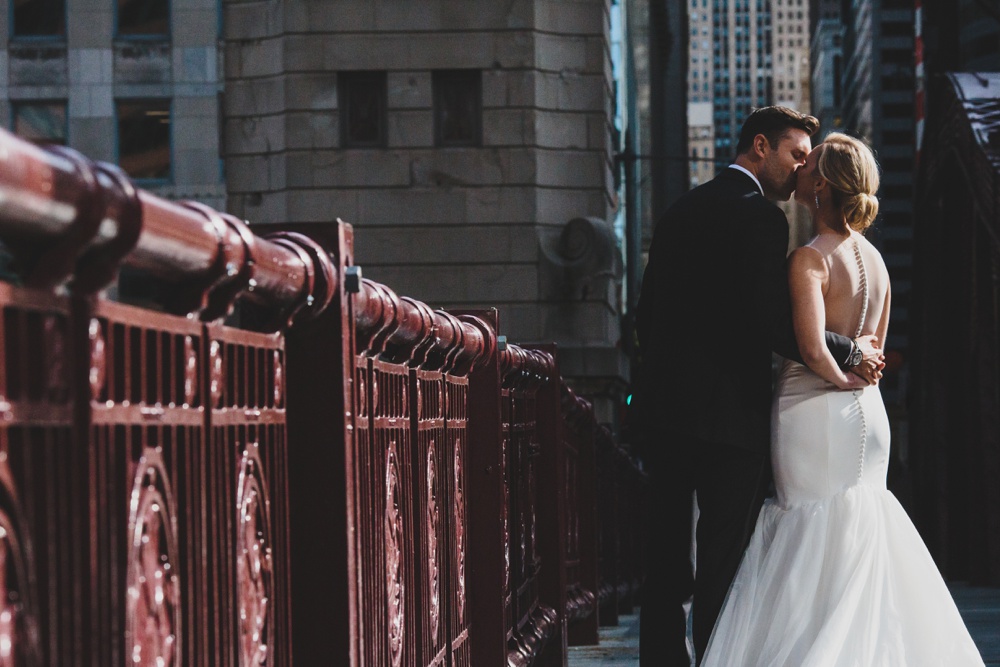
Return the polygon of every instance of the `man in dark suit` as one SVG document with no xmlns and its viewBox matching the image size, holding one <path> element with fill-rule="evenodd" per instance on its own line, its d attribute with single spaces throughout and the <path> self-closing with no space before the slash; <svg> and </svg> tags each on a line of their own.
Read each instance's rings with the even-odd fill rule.
<svg viewBox="0 0 1000 667">
<path fill-rule="evenodd" d="M 754 527 L 770 478 L 769 452 L 772 350 L 788 358 L 800 360 L 793 332 L 785 262 L 789 233 L 785 215 L 772 201 L 787 201 L 795 188 L 797 170 L 805 163 L 819 121 L 789 109 L 771 106 L 754 111 L 743 125 L 735 162 L 711 181 L 685 194 L 668 210 L 655 229 L 639 300 L 636 323 L 641 359 L 635 399 L 641 437 L 642 457 L 650 475 L 652 504 L 646 586 L 643 591 L 640 628 L 640 662 L 643 667 L 689 666 L 683 605 L 693 595 L 693 630 L 695 654 L 700 660 Z M 828 332 L 827 343 L 835 358 L 873 384 L 880 376 L 880 352 L 873 337 L 854 340 Z M 698 507 L 696 575 L 691 566 L 692 494 L 696 490 Z"/>
</svg>

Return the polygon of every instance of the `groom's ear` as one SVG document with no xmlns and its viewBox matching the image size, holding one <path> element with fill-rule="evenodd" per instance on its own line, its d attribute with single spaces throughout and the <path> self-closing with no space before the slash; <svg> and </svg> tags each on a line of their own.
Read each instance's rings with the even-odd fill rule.
<svg viewBox="0 0 1000 667">
<path fill-rule="evenodd" d="M 772 150 L 770 143 L 764 134 L 756 134 L 752 142 L 753 152 L 762 158 L 766 157 L 768 151 Z"/>
</svg>

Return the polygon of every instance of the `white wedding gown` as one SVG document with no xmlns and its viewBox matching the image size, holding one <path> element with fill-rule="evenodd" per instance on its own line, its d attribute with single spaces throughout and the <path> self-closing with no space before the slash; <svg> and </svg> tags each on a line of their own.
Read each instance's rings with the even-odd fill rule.
<svg viewBox="0 0 1000 667">
<path fill-rule="evenodd" d="M 772 410 L 772 460 L 777 497 L 765 502 L 709 644 L 701 667 L 961 667 L 984 664 L 938 570 L 908 516 L 885 485 L 889 452 L 889 423 L 878 387 L 842 392 L 801 364 L 786 361 L 781 371 Z M 873 270 L 885 270 L 875 250 L 861 237 L 856 235 Z M 870 297 L 860 253 L 855 250 L 860 277 L 857 302 Z M 864 326 L 867 300 L 859 318 Z"/>
</svg>

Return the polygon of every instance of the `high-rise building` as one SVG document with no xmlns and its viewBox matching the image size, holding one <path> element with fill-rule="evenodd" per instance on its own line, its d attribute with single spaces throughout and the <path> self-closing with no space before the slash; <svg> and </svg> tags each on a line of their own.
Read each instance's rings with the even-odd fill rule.
<svg viewBox="0 0 1000 667">
<path fill-rule="evenodd" d="M 810 10 L 809 3 L 802 0 L 772 0 L 771 6 L 773 75 L 771 96 L 774 104 L 788 107 L 803 113 L 812 113 L 810 94 L 809 39 Z M 813 227 L 810 215 L 793 200 L 780 204 L 789 223 L 789 251 L 806 243 L 813 236 Z"/>
<path fill-rule="evenodd" d="M 913 176 L 915 149 L 915 124 L 914 3 L 910 0 L 845 0 L 844 77 L 844 125 L 846 130 L 869 141 L 875 150 L 882 170 L 881 187 L 879 193 L 880 213 L 870 237 L 881 250 L 892 280 L 893 298 L 889 337 L 885 344 L 898 369 L 887 375 L 882 387 L 891 414 L 902 414 L 908 371 L 906 363 L 909 345 L 909 310 L 912 284 L 913 200 Z"/>
<path fill-rule="evenodd" d="M 220 73 L 218 3 L 214 0 L 189 0 L 180 4 L 162 0 L 123 0 L 100 3 L 78 3 L 61 0 L 21 0 L 5 3 L 0 19 L 0 123 L 33 141 L 70 145 L 93 159 L 118 163 L 145 188 L 170 198 L 194 198 L 220 208 L 225 204 L 219 126 Z"/>
<path fill-rule="evenodd" d="M 690 187 L 695 187 L 712 179 L 719 170 L 714 162 L 714 137 L 712 121 L 712 103 L 708 101 L 688 102 L 688 142 L 690 153 Z"/>
<path fill-rule="evenodd" d="M 925 57 L 928 67 L 936 73 L 951 71 L 972 72 L 1000 72 L 1000 8 L 975 0 L 919 0 L 923 15 L 922 28 L 925 45 Z"/>
<path fill-rule="evenodd" d="M 872 96 L 875 94 L 876 74 L 881 69 L 874 59 L 881 53 L 874 46 L 873 5 L 881 0 L 845 0 L 846 10 L 843 15 L 845 30 L 844 49 L 846 61 L 844 77 L 845 99 L 844 103 L 845 117 L 845 126 L 850 132 L 868 140 L 872 140 L 873 124 Z"/>
<path fill-rule="evenodd" d="M 711 9 L 712 29 L 712 92 L 715 157 L 723 162 L 734 158 L 741 125 L 753 108 L 770 105 L 772 98 L 772 47 L 780 48 L 790 39 L 804 41 L 804 35 L 778 36 L 772 42 L 772 12 L 779 2 L 783 4 L 798 0 L 713 0 Z M 698 4 L 704 9 L 709 3 L 701 0 Z"/>
<path fill-rule="evenodd" d="M 833 131 L 843 131 L 843 86 L 844 54 L 843 50 L 844 28 L 841 15 L 841 0 L 812 0 L 810 4 L 811 76 L 811 113 L 821 121 L 821 136 Z"/>
<path fill-rule="evenodd" d="M 909 397 L 912 419 L 911 457 L 914 483 L 913 516 L 937 563 L 948 577 L 985 585 L 1000 585 L 1000 502 L 988 477 L 998 467 L 1000 432 L 1000 360 L 997 343 L 1000 338 L 1000 280 L 1000 249 L 995 241 L 1000 227 L 1000 150 L 1000 73 L 1000 46 L 995 39 L 1000 23 L 983 20 L 992 15 L 1000 19 L 1000 11 L 984 3 L 949 0 L 921 0 L 917 20 L 923 57 L 918 66 L 918 119 L 924 119 L 916 181 L 913 277 L 917 295 L 912 307 L 912 389 Z M 948 341 L 948 354 L 941 354 L 941 341 Z M 946 359 L 974 360 L 957 364 Z"/>
<path fill-rule="evenodd" d="M 691 158 L 689 165 L 689 186 L 694 187 L 711 179 L 717 171 L 714 161 L 715 151 L 713 112 L 715 95 L 714 37 L 713 12 L 708 3 L 701 0 L 692 0 L 688 16 L 689 30 L 688 96 L 688 139 Z"/>
<path fill-rule="evenodd" d="M 775 104 L 789 107 L 804 112 L 809 112 L 811 104 L 810 93 L 809 46 L 809 3 L 802 0 L 772 0 L 771 14 L 772 26 L 772 67 L 773 77 L 772 98 Z"/>
</svg>

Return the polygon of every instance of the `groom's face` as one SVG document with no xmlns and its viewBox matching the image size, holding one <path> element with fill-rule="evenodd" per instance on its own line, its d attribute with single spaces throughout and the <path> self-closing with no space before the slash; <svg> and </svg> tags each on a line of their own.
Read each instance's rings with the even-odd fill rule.
<svg viewBox="0 0 1000 667">
<path fill-rule="evenodd" d="M 771 147 L 766 153 L 762 170 L 764 177 L 761 184 L 770 192 L 764 192 L 772 199 L 783 201 L 787 201 L 795 190 L 797 179 L 797 172 L 805 163 L 811 149 L 811 143 L 809 135 L 805 131 L 798 129 L 789 129 L 777 142 L 776 146 Z"/>
</svg>

